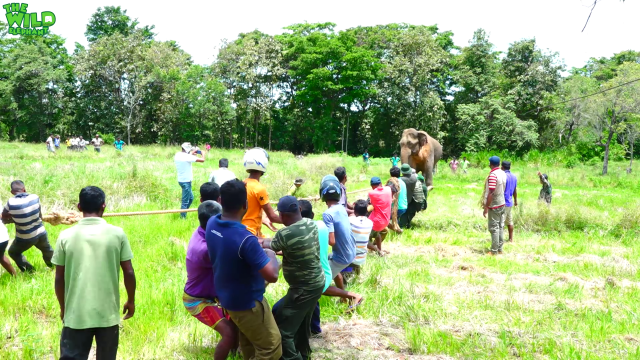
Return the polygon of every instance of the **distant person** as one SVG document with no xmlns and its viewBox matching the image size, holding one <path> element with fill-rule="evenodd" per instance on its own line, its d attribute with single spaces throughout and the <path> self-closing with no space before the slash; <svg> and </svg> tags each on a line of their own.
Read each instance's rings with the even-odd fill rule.
<svg viewBox="0 0 640 360">
<path fill-rule="evenodd" d="M 391 213 L 392 191 L 388 186 L 383 186 L 380 177 L 371 177 L 370 184 L 372 189 L 368 194 L 369 201 L 373 208 L 369 217 L 373 224 L 373 229 L 370 235 L 370 239 L 374 242 L 369 245 L 369 249 L 376 251 L 379 255 L 383 255 L 382 244 L 387 235 L 387 227 L 391 218 Z"/>
<path fill-rule="evenodd" d="M 122 151 L 124 146 L 127 145 L 119 136 L 113 144 L 115 149 L 119 151 Z"/>
<path fill-rule="evenodd" d="M 505 225 L 507 226 L 508 230 L 509 237 L 508 241 L 513 242 L 514 223 L 513 218 L 513 212 L 512 214 L 513 207 L 517 206 L 517 179 L 515 175 L 510 172 L 511 162 L 507 161 L 502 161 L 501 169 L 505 172 L 506 176 L 505 197 Z"/>
<path fill-rule="evenodd" d="M 216 346 L 214 353 L 214 359 L 226 359 L 231 351 L 238 348 L 238 336 L 236 326 L 224 316 L 223 310 L 218 304 L 212 263 L 209 254 L 205 237 L 207 224 L 210 219 L 222 212 L 222 207 L 217 201 L 207 200 L 199 204 L 198 211 L 199 226 L 192 235 L 187 248 L 186 263 L 187 279 L 182 298 L 184 306 L 191 315 L 205 325 L 213 329 L 220 334 L 221 339 Z M 215 183 L 205 183 L 216 185 Z"/>
<path fill-rule="evenodd" d="M 65 143 L 67 147 L 67 150 L 71 150 L 71 138 L 67 138 L 66 142 Z"/>
<path fill-rule="evenodd" d="M 457 171 L 459 164 L 458 160 L 454 157 L 452 157 L 452 159 L 449 164 L 451 170 L 454 175 Z"/>
<path fill-rule="evenodd" d="M 104 141 L 100 138 L 98 134 L 96 134 L 94 138 L 91 140 L 91 144 L 94 146 L 94 150 L 99 153 L 101 152 L 101 147 L 104 143 Z"/>
<path fill-rule="evenodd" d="M 368 149 L 365 149 L 363 155 L 362 155 L 364 163 L 368 166 L 370 165 L 370 157 L 368 151 Z"/>
<path fill-rule="evenodd" d="M 49 242 L 47 233 L 41 219 L 42 217 L 39 196 L 27 193 L 23 181 L 16 180 L 11 183 L 11 192 L 14 196 L 7 201 L 2 213 L 2 221 L 5 223 L 11 222 L 15 223 L 15 230 L 16 236 L 8 251 L 9 255 L 13 260 L 22 272 L 27 271 L 31 272 L 35 269 L 22 254 L 34 246 L 42 252 L 43 259 L 46 265 L 51 268 L 53 267 L 51 260 L 54 252 Z"/>
<path fill-rule="evenodd" d="M 365 264 L 368 251 L 369 241 L 374 224 L 368 217 L 368 204 L 366 200 L 360 199 L 354 203 L 354 216 L 349 217 L 351 227 L 351 231 L 356 243 L 356 255 L 351 265 L 355 265 L 357 268 L 355 273 L 359 273 L 360 268 Z"/>
<path fill-rule="evenodd" d="M 220 187 L 216 183 L 210 182 L 206 182 L 201 185 L 199 190 L 200 194 L 200 203 L 211 200 L 212 201 L 219 202 L 220 192 Z"/>
<path fill-rule="evenodd" d="M 462 169 L 464 174 L 467 174 L 469 165 L 470 163 L 467 159 L 467 157 L 463 157 L 462 165 Z"/>
<path fill-rule="evenodd" d="M 412 169 L 409 164 L 402 164 L 401 169 L 402 177 L 399 179 L 404 182 L 406 186 L 407 200 L 407 209 L 405 213 L 400 216 L 399 223 L 401 228 L 406 228 L 410 227 L 411 221 L 415 215 L 419 208 L 420 204 L 417 204 L 414 199 L 414 193 L 417 181 L 417 176 L 413 173 Z"/>
<path fill-rule="evenodd" d="M 262 248 L 256 236 L 247 229 L 241 222 L 247 210 L 247 186 L 237 179 L 225 182 L 221 188 L 221 196 L 222 214 L 211 218 L 207 225 L 205 237 L 209 254 L 213 268 L 215 287 L 219 302 L 239 330 L 240 348 L 245 359 L 267 359 L 278 360 L 282 355 L 281 336 L 267 300 L 264 296 L 265 290 L 265 282 L 274 283 L 278 281 L 279 267 L 275 253 L 271 250 Z"/>
<path fill-rule="evenodd" d="M 71 140 L 70 141 L 71 145 L 71 149 L 72 151 L 76 151 L 78 150 L 78 146 L 79 140 L 77 137 L 78 136 L 72 136 Z"/>
<path fill-rule="evenodd" d="M 264 239 L 263 247 L 283 254 L 283 275 L 290 287 L 282 300 L 281 306 L 274 316 L 282 337 L 282 359 L 308 359 L 311 354 L 311 348 L 309 344 L 311 319 L 317 303 L 324 290 L 325 282 L 325 277 L 320 259 L 320 249 L 318 228 L 313 220 L 302 217 L 297 198 L 289 195 L 281 198 L 278 203 L 278 211 L 283 223 L 286 227 L 278 230 L 273 239 Z"/>
<path fill-rule="evenodd" d="M 504 241 L 505 202 L 505 191 L 507 176 L 500 168 L 500 158 L 496 156 L 492 156 L 489 160 L 491 171 L 485 182 L 485 189 L 483 195 L 483 216 L 488 219 L 488 228 L 491 235 L 492 242 L 490 251 L 486 255 L 493 255 L 502 254 L 502 249 Z"/>
<path fill-rule="evenodd" d="M 177 180 L 182 190 L 181 205 L 181 209 L 188 209 L 191 205 L 194 198 L 192 190 L 193 173 L 192 170 L 192 163 L 196 162 L 201 163 L 205 162 L 205 155 L 200 151 L 196 150 L 189 142 L 184 142 L 181 147 L 182 151 L 175 154 L 174 159 L 177 171 Z M 182 219 L 186 219 L 186 213 L 181 213 L 180 215 Z M 203 155 L 200 159 L 196 154 Z"/>
<path fill-rule="evenodd" d="M 63 324 L 60 342 L 60 359 L 88 359 L 94 338 L 96 342 L 96 359 L 115 360 L 119 342 L 120 310 L 119 277 L 121 268 L 128 298 L 123 307 L 124 321 L 135 315 L 135 302 L 136 280 L 134 270 L 131 262 L 133 255 L 126 235 L 121 228 L 109 224 L 102 218 L 105 208 L 105 194 L 99 187 L 89 186 L 82 189 L 79 196 L 78 210 L 84 214 L 76 225 L 61 232 L 56 245 L 56 249 L 52 262 L 56 265 L 55 282 L 55 291 L 60 307 L 60 314 Z"/>
<path fill-rule="evenodd" d="M 11 276 L 15 276 L 16 272 L 11 263 L 9 259 L 5 256 L 5 252 L 7 248 L 9 240 L 9 236 L 8 231 L 6 227 L 2 221 L 0 221 L 0 264 Z"/>
<path fill-rule="evenodd" d="M 205 144 L 205 149 L 207 152 L 208 154 L 211 149 L 211 145 L 208 143 Z"/>
<path fill-rule="evenodd" d="M 400 158 L 398 156 L 397 152 L 394 152 L 394 153 L 390 160 L 392 164 L 392 167 L 397 167 L 400 162 Z"/>
<path fill-rule="evenodd" d="M 81 135 L 79 138 L 79 146 L 81 151 L 87 150 L 87 148 L 88 142 L 86 140 L 85 141 Z"/>
<path fill-rule="evenodd" d="M 539 178 L 542 185 L 542 190 L 541 188 L 539 196 L 538 201 L 543 201 L 550 205 L 552 201 L 552 187 L 548 179 L 548 175 L 546 174 L 541 174 L 539 171 L 537 174 Z"/>
<path fill-rule="evenodd" d="M 247 189 L 248 208 L 242 220 L 242 224 L 246 226 L 249 231 L 258 237 L 262 239 L 263 210 L 266 215 L 271 229 L 274 230 L 272 223 L 282 223 L 282 221 L 269 202 L 269 196 L 266 187 L 259 181 L 265 173 L 267 169 L 269 160 L 267 152 L 261 148 L 254 148 L 247 151 L 244 156 L 244 167 L 249 176 L 244 182 Z"/>
<path fill-rule="evenodd" d="M 294 182 L 288 191 L 288 195 L 293 196 L 295 196 L 296 193 L 301 186 L 302 185 L 304 184 L 304 179 L 300 178 L 296 178 Z"/>
<path fill-rule="evenodd" d="M 210 175 L 209 182 L 215 182 L 218 186 L 222 186 L 225 182 L 231 180 L 236 179 L 236 175 L 232 171 L 227 168 L 229 164 L 228 159 L 224 158 L 219 160 L 219 168 L 213 171 Z"/>
<path fill-rule="evenodd" d="M 54 140 L 53 140 L 55 137 L 52 133 L 46 140 L 45 144 L 46 142 L 47 149 L 49 152 L 53 152 L 55 153 L 56 148 L 55 150 Z"/>
<path fill-rule="evenodd" d="M 347 191 L 346 187 L 347 177 L 346 169 L 343 167 L 339 167 L 334 170 L 334 176 L 338 179 L 340 183 L 341 193 L 339 204 L 345 207 L 346 210 L 349 216 L 353 214 L 353 204 L 348 202 L 347 197 Z"/>
<path fill-rule="evenodd" d="M 60 147 L 60 136 L 58 135 L 56 135 L 54 139 L 54 145 L 56 150 L 58 150 Z"/>
</svg>

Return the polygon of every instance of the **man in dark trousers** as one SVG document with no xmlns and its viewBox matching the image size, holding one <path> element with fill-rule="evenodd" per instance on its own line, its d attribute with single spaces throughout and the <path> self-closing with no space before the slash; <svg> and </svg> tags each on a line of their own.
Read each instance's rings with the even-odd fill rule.
<svg viewBox="0 0 640 360">
<path fill-rule="evenodd" d="M 124 320 L 133 317 L 135 312 L 135 296 L 136 280 L 131 261 L 133 255 L 127 237 L 121 228 L 109 224 L 102 218 L 105 208 L 105 194 L 99 187 L 89 186 L 82 189 L 79 196 L 78 210 L 83 213 L 83 217 L 75 226 L 60 232 L 52 262 L 56 265 L 55 284 L 55 291 L 60 307 L 60 315 L 64 325 L 60 342 L 60 360 L 88 359 L 94 337 L 96 341 L 96 358 L 103 360 L 115 360 L 119 341 L 120 310 L 119 277 L 121 267 L 128 298 L 123 308 Z"/>
<path fill-rule="evenodd" d="M 402 177 L 399 179 L 406 184 L 408 205 L 407 206 L 407 211 L 400 217 L 399 222 L 401 228 L 409 228 L 411 221 L 421 206 L 421 204 L 417 203 L 414 198 L 414 193 L 417 181 L 418 181 L 417 177 L 412 171 L 411 167 L 407 164 L 402 164 L 401 169 Z"/>
</svg>

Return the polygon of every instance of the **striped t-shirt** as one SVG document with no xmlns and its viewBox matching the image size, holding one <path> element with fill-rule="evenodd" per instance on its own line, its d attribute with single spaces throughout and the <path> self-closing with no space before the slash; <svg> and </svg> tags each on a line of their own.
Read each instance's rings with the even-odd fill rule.
<svg viewBox="0 0 640 360">
<path fill-rule="evenodd" d="M 365 216 L 360 216 L 356 217 L 348 217 L 351 225 L 351 231 L 355 240 L 356 244 L 356 256 L 352 263 L 352 264 L 361 266 L 365 264 L 367 253 L 367 247 L 369 240 L 370 234 L 372 230 L 373 226 L 373 222 Z"/>
<path fill-rule="evenodd" d="M 36 194 L 20 193 L 9 199 L 4 208 L 11 216 L 15 224 L 16 232 L 16 239 L 31 239 L 44 233 L 47 233 L 40 218 L 40 205 L 39 198 Z"/>
</svg>

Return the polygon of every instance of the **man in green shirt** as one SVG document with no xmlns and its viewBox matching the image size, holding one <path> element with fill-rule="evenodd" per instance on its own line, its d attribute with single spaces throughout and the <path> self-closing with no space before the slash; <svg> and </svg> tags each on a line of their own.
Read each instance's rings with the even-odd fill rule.
<svg viewBox="0 0 640 360">
<path fill-rule="evenodd" d="M 290 287 L 275 315 L 275 319 L 281 334 L 282 342 L 282 359 L 308 359 L 311 353 L 311 349 L 309 343 L 311 318 L 317 303 L 324 290 L 325 284 L 325 276 L 320 259 L 320 248 L 318 227 L 313 220 L 302 217 L 298 201 L 294 196 L 285 196 L 279 200 L 278 208 L 283 224 L 288 227 L 279 230 L 272 241 L 268 239 L 263 240 L 263 247 L 277 252 L 282 250 L 283 258 L 283 274 Z"/>
<path fill-rule="evenodd" d="M 103 360 L 115 360 L 118 348 L 120 316 L 119 273 L 122 267 L 128 299 L 124 306 L 124 320 L 131 318 L 135 311 L 135 292 L 136 282 L 131 260 L 133 256 L 127 237 L 121 228 L 110 225 L 102 218 L 105 207 L 105 194 L 99 187 L 89 186 L 82 189 L 79 196 L 78 210 L 83 213 L 83 218 L 75 226 L 60 233 L 52 260 L 56 266 L 55 291 L 60 307 L 63 326 L 60 343 L 60 359 L 88 359 L 94 336 L 96 340 L 96 358 Z"/>
</svg>

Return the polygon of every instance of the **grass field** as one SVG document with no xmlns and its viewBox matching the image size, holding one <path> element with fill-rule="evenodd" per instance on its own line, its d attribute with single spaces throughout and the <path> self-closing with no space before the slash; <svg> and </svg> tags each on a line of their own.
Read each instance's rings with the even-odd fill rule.
<svg viewBox="0 0 640 360">
<path fill-rule="evenodd" d="M 613 163 L 608 176 L 599 176 L 599 166 L 579 166 L 570 170 L 558 164 L 513 161 L 512 169 L 519 179 L 515 242 L 505 246 L 505 254 L 495 258 L 482 255 L 490 243 L 485 221 L 477 204 L 488 168 L 476 163 L 467 175 L 452 175 L 442 163 L 429 198 L 429 208 L 414 219 L 415 228 L 399 236 L 390 236 L 383 246 L 392 253 L 383 259 L 370 255 L 360 277 L 349 288 L 365 295 L 365 302 L 353 316 L 344 314 L 345 306 L 332 298 L 321 298 L 323 335 L 312 342 L 315 358 L 340 359 L 402 359 L 495 358 L 604 359 L 640 358 L 640 274 L 638 270 L 640 255 L 640 189 L 638 173 L 625 174 L 626 164 Z M 10 195 L 9 182 L 17 178 L 25 181 L 27 191 L 40 195 L 45 213 L 57 209 L 74 210 L 80 188 L 89 185 L 101 186 L 107 194 L 107 212 L 167 209 L 179 208 L 180 191 L 172 158 L 177 148 L 155 147 L 131 147 L 120 153 L 105 147 L 101 155 L 93 152 L 48 154 L 44 146 L 0 142 L 0 198 L 4 203 Z M 120 359 L 212 359 L 217 334 L 189 316 L 182 304 L 181 297 L 186 275 L 184 262 L 187 242 L 198 222 L 194 213 L 184 222 L 176 214 L 108 219 L 110 223 L 124 228 L 131 242 L 138 285 L 135 317 L 123 323 L 119 352 Z M 12 277 L 0 269 L 0 359 L 57 359 L 61 324 L 53 286 L 54 274 L 45 267 L 37 250 L 33 249 L 25 254 L 37 268 L 36 274 Z M 360 159 L 316 154 L 297 161 L 290 153 L 272 153 L 268 174 L 264 179 L 273 200 L 281 197 L 297 175 L 307 180 L 300 190 L 302 196 L 315 196 L 321 177 L 340 165 L 348 168 L 348 190 L 365 189 L 371 176 L 388 177 L 389 159 L 373 159 L 370 168 L 364 168 Z M 241 167 L 242 151 L 212 150 L 205 164 L 194 164 L 194 193 L 222 157 L 228 157 L 237 176 L 245 177 Z M 535 173 L 539 170 L 548 173 L 555 192 L 551 209 L 536 202 L 540 186 Z M 272 305 L 288 288 L 282 276 L 277 284 L 267 287 L 267 297 Z M 52 245 L 65 226 L 47 226 Z M 324 204 L 315 203 L 316 217 L 326 208 Z M 121 286 L 122 302 L 127 298 Z"/>
</svg>

